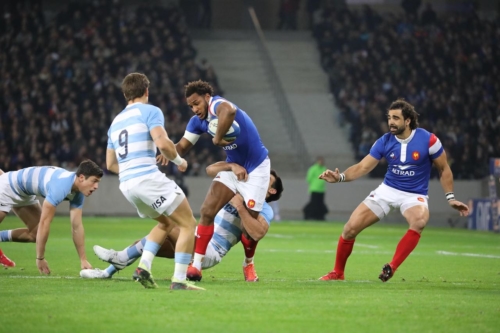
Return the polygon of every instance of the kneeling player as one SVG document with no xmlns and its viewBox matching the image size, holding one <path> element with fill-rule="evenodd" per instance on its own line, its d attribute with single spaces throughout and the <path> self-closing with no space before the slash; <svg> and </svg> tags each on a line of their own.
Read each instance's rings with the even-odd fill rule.
<svg viewBox="0 0 500 333">
<path fill-rule="evenodd" d="M 249 213 L 240 194 L 235 195 L 232 200 L 221 209 L 216 216 L 214 234 L 207 248 L 202 268 L 205 269 L 210 268 L 218 264 L 231 248 L 241 240 L 245 253 L 245 259 L 243 263 L 243 270 L 246 281 L 250 282 L 259 281 L 255 269 L 253 259 L 258 241 L 264 237 L 267 232 L 274 213 L 268 203 L 280 199 L 283 189 L 282 181 L 275 171 L 271 169 L 271 176 L 264 206 L 257 218 L 253 218 Z M 110 278 L 118 271 L 132 264 L 142 254 L 146 237 L 121 251 L 109 250 L 96 245 L 93 250 L 101 260 L 112 263 L 106 270 L 94 269 L 85 269 L 80 272 L 82 278 Z M 174 250 L 178 234 L 178 228 L 174 227 L 156 255 L 166 258 L 174 258 Z M 231 167 L 231 163 L 219 162 L 207 167 L 207 173 L 212 177 L 222 170 L 226 170 Z M 188 277 L 197 281 L 201 280 L 201 274 L 190 277 L 188 269 Z"/>
</svg>

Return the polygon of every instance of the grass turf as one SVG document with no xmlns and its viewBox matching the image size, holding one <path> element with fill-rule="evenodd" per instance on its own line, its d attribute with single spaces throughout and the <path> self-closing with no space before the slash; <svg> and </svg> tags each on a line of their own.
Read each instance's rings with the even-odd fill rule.
<svg viewBox="0 0 500 333">
<path fill-rule="evenodd" d="M 258 245 L 255 262 L 260 281 L 256 283 L 244 283 L 241 266 L 244 252 L 239 244 L 225 257 L 220 265 L 204 272 L 203 281 L 197 284 L 206 288 L 205 292 L 183 291 L 172 292 L 168 288 L 174 265 L 172 260 L 156 258 L 153 264 L 153 273 L 160 289 L 146 290 L 131 280 L 132 266 L 109 280 L 86 280 L 79 278 L 79 261 L 72 243 L 68 218 L 60 217 L 53 222 L 46 253 L 52 273 L 49 277 L 40 276 L 36 268 L 34 244 L 0 243 L 1 249 L 18 264 L 14 269 L 0 270 L 0 332 L 179 332 L 189 330 L 199 332 L 497 332 L 500 328 L 500 234 L 462 230 L 434 228 L 426 229 L 417 248 L 388 283 L 382 283 L 377 278 L 383 264 L 390 261 L 397 243 L 407 229 L 403 226 L 377 225 L 367 229 L 358 237 L 346 270 L 346 281 L 321 282 L 316 280 L 332 268 L 337 240 L 343 223 L 282 222 L 273 224 L 268 234 Z M 147 233 L 154 226 L 151 221 L 129 218 L 85 218 L 87 257 L 94 267 L 104 268 L 108 266 L 93 255 L 92 244 L 121 249 Z M 10 216 L 1 225 L 2 230 L 22 227 L 21 222 Z"/>
</svg>

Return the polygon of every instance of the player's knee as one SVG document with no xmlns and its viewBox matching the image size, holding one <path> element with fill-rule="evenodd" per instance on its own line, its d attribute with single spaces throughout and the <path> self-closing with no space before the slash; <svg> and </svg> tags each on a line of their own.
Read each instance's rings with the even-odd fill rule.
<svg viewBox="0 0 500 333">
<path fill-rule="evenodd" d="M 202 219 L 208 219 L 213 220 L 217 212 L 216 212 L 214 208 L 207 205 L 203 205 L 201 208 L 200 213 Z"/>
<path fill-rule="evenodd" d="M 427 223 L 427 218 L 426 218 L 423 216 L 419 216 L 412 220 L 409 224 L 410 224 L 410 228 L 418 232 L 422 232 L 424 229 Z"/>
<path fill-rule="evenodd" d="M 29 233 L 27 239 L 28 242 L 35 243 L 36 241 L 36 232 L 35 234 Z"/>
<path fill-rule="evenodd" d="M 359 234 L 360 230 L 359 230 L 352 225 L 354 224 L 348 223 L 344 226 L 344 228 L 342 233 L 342 237 L 346 240 L 350 240 L 355 239 L 355 237 Z"/>
</svg>

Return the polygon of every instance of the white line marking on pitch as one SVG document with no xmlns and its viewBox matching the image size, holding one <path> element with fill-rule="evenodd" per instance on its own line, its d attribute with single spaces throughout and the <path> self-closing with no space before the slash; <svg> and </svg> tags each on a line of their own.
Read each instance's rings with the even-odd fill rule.
<svg viewBox="0 0 500 333">
<path fill-rule="evenodd" d="M 359 247 L 363 247 L 375 249 L 379 248 L 379 246 L 373 245 L 364 244 L 360 243 L 355 243 L 355 246 Z"/>
<path fill-rule="evenodd" d="M 443 255 L 459 256 L 476 257 L 487 258 L 500 259 L 500 256 L 494 255 L 484 254 L 466 253 L 459 253 L 444 251 L 438 251 L 435 253 Z"/>
</svg>

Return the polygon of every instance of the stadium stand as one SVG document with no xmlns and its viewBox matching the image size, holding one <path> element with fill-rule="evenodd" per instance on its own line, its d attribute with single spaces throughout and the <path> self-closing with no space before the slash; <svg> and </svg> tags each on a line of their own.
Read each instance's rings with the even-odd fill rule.
<svg viewBox="0 0 500 333">
<path fill-rule="evenodd" d="M 322 66 L 329 76 L 331 90 L 341 111 L 341 121 L 349 130 L 350 142 L 358 160 L 366 155 L 375 139 L 387 131 L 385 110 L 392 100 L 402 97 L 414 104 L 420 115 L 420 126 L 436 134 L 443 143 L 456 179 L 478 179 L 488 174 L 488 157 L 500 156 L 500 83 L 498 79 L 500 67 L 500 21 L 480 20 L 473 10 L 467 12 L 438 15 L 429 4 L 419 16 L 389 13 L 382 16 L 366 5 L 360 12 L 344 7 L 335 7 L 330 0 L 326 2 L 317 13 L 312 29 L 320 50 Z M 372 172 L 372 176 L 383 176 L 384 165 Z"/>
<path fill-rule="evenodd" d="M 151 81 L 151 103 L 160 107 L 165 115 L 167 132 L 175 143 L 179 140 L 192 113 L 184 101 L 184 85 L 190 81 L 200 79 L 210 82 L 218 94 L 222 93 L 213 69 L 207 62 L 195 63 L 196 54 L 182 12 L 176 7 L 139 7 L 133 10 L 126 10 L 113 0 L 71 2 L 52 19 L 47 21 L 38 1 L 13 1 L 11 7 L 4 9 L 5 20 L 0 21 L 0 92 L 0 168 L 7 171 L 34 165 L 53 165 L 74 169 L 82 159 L 90 158 L 105 169 L 105 151 L 107 144 L 107 131 L 111 119 L 124 108 L 125 102 L 120 89 L 121 81 L 127 73 L 136 71 L 145 73 Z M 203 137 L 186 158 L 190 165 L 187 175 L 204 174 L 205 165 L 224 158 L 223 152 L 212 144 L 209 135 Z M 163 171 L 171 174 L 174 168 L 166 167 Z"/>
</svg>

